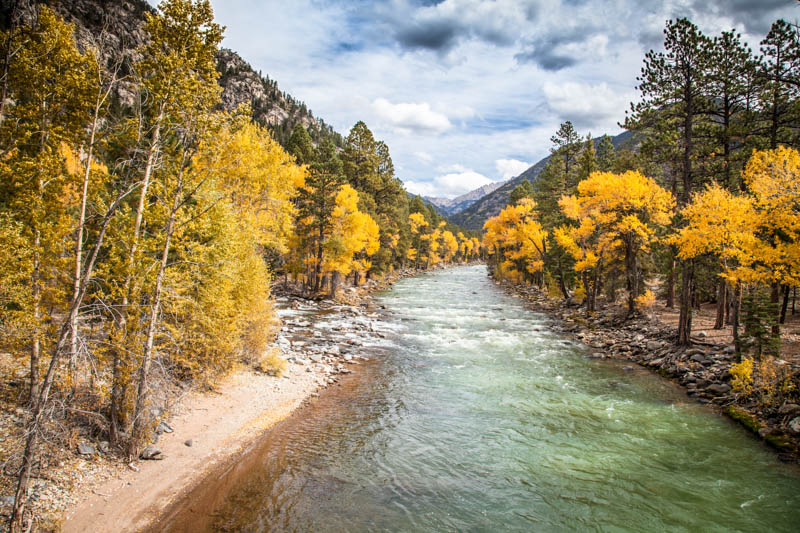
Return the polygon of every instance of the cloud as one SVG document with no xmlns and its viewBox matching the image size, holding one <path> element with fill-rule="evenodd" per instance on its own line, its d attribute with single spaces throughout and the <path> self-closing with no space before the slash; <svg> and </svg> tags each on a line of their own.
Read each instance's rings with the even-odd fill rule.
<svg viewBox="0 0 800 533">
<path fill-rule="evenodd" d="M 499 159 L 495 161 L 495 165 L 498 172 L 502 177 L 503 180 L 507 180 L 515 177 L 521 174 L 531 166 L 531 163 L 526 162 L 515 159 Z"/>
<path fill-rule="evenodd" d="M 458 172 L 453 172 L 437 176 L 432 181 L 404 181 L 406 188 L 411 193 L 426 196 L 453 198 L 461 195 L 493 182 L 483 174 L 461 167 L 462 170 Z"/>
<path fill-rule="evenodd" d="M 414 153 L 414 157 L 415 156 L 421 161 L 425 163 L 429 163 L 433 161 L 433 156 L 426 152 L 422 151 L 419 151 Z"/>
<path fill-rule="evenodd" d="M 591 60 L 596 61 L 605 56 L 609 38 L 604 34 L 597 33 L 596 29 L 589 27 L 578 27 L 567 30 L 563 30 L 538 36 L 527 42 L 523 50 L 515 55 L 515 59 L 521 64 L 533 63 L 546 71 L 558 71 L 575 65 L 582 61 Z"/>
<path fill-rule="evenodd" d="M 610 121 L 621 120 L 629 103 L 636 96 L 627 91 L 623 92 L 612 90 L 607 83 L 603 82 L 595 85 L 571 82 L 559 83 L 548 82 L 543 85 L 543 94 L 550 109 L 556 113 L 561 120 L 570 120 L 579 127 L 589 127 L 606 124 Z"/>
<path fill-rule="evenodd" d="M 403 103 L 394 104 L 383 98 L 379 98 L 373 101 L 372 106 L 377 116 L 401 132 L 410 133 L 441 133 L 453 127 L 448 118 L 443 114 L 432 110 L 429 104 Z"/>
</svg>

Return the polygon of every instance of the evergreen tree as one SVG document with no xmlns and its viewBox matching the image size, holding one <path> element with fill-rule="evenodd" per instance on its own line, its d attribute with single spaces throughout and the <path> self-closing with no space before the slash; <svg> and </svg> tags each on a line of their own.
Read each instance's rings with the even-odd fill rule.
<svg viewBox="0 0 800 533">
<path fill-rule="evenodd" d="M 599 170 L 607 172 L 612 170 L 616 157 L 616 150 L 612 142 L 611 136 L 603 135 L 598 144 L 596 152 L 597 164 Z"/>
<path fill-rule="evenodd" d="M 680 177 L 678 192 L 679 206 L 688 203 L 698 177 L 698 160 L 703 149 L 697 138 L 697 128 L 706 119 L 708 110 L 707 89 L 707 73 L 711 59 L 709 41 L 689 19 L 682 18 L 674 21 L 668 21 L 665 31 L 665 52 L 650 51 L 646 55 L 638 88 L 643 97 L 640 103 L 631 106 L 632 114 L 626 117 L 626 128 L 645 133 L 655 133 L 654 138 L 661 144 L 665 144 L 669 154 L 680 155 L 676 174 Z M 681 304 L 678 330 L 679 344 L 690 344 L 691 324 L 691 307 L 694 291 L 693 261 L 689 260 L 682 264 Z"/>
<path fill-rule="evenodd" d="M 532 199 L 536 195 L 533 187 L 528 179 L 523 179 L 521 183 L 512 190 L 509 196 L 509 201 L 507 205 L 516 205 L 524 198 Z"/>
</svg>

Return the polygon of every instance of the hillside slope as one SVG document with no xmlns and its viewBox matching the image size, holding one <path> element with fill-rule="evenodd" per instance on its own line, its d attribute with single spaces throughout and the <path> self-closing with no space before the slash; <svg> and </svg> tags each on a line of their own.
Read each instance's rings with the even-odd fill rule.
<svg viewBox="0 0 800 533">
<path fill-rule="evenodd" d="M 335 144 L 341 146 L 343 138 L 322 120 L 314 116 L 304 103 L 279 89 L 277 82 L 258 72 L 234 51 L 222 48 L 217 54 L 217 65 L 224 109 L 230 111 L 242 104 L 249 104 L 252 109 L 252 117 L 260 124 L 270 129 L 275 139 L 282 144 L 287 140 L 296 124 L 303 123 L 315 143 L 325 138 L 332 138 Z M 76 39 L 81 46 L 98 41 L 99 35 L 104 35 L 101 50 L 104 59 L 110 63 L 122 58 L 124 72 L 131 72 L 133 63 L 138 57 L 137 49 L 146 42 L 147 34 L 144 28 L 146 13 L 153 12 L 153 8 L 143 0 L 32 0 L 31 5 L 47 5 L 76 26 Z M 123 108 L 134 104 L 135 97 L 130 84 L 121 83 L 117 92 L 115 104 Z M 12 2 L 1 2 L 0 7 L 0 27 L 6 29 L 11 24 Z M 32 15 L 32 7 L 23 8 L 22 17 L 29 20 Z"/>
<path fill-rule="evenodd" d="M 494 191 L 481 198 L 462 211 L 450 217 L 451 222 L 472 230 L 481 230 L 485 221 L 496 215 L 507 205 L 509 197 L 511 191 L 526 179 L 533 183 L 545 167 L 551 156 L 547 156 L 516 177 L 506 182 Z M 626 131 L 612 138 L 612 142 L 617 149 L 626 148 L 633 148 L 634 141 L 632 132 Z M 599 141 L 600 136 L 595 139 L 595 144 Z"/>
</svg>

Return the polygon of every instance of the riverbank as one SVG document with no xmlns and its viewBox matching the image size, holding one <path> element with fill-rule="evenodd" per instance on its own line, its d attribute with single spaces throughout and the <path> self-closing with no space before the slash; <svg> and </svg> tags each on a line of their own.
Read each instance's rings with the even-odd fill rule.
<svg viewBox="0 0 800 533">
<path fill-rule="evenodd" d="M 379 337 L 373 326 L 379 310 L 371 298 L 374 293 L 388 288 L 398 280 L 421 273 L 413 270 L 399 270 L 379 280 L 368 280 L 358 287 L 345 287 L 336 300 L 327 299 L 309 300 L 276 284 L 275 301 L 282 326 L 274 345 L 288 365 L 282 376 L 268 375 L 246 367 L 235 371 L 210 392 L 196 391 L 189 393 L 171 409 L 169 418 L 154 444 L 158 459 L 137 461 L 127 464 L 98 450 L 88 455 L 72 454 L 48 475 L 48 481 L 37 483 L 35 512 L 52 528 L 60 527 L 62 531 L 139 531 L 151 525 L 175 502 L 191 492 L 206 478 L 242 456 L 265 431 L 289 416 L 328 387 L 338 385 L 340 378 L 357 370 L 359 363 L 369 356 L 361 351 L 364 345 Z M 319 320 L 333 326 L 326 330 L 314 327 Z"/>
<path fill-rule="evenodd" d="M 504 290 L 523 298 L 529 308 L 546 314 L 558 320 L 560 332 L 586 345 L 591 351 L 587 357 L 600 359 L 611 358 L 632 362 L 658 373 L 682 386 L 689 397 L 712 408 L 736 421 L 775 450 L 783 462 L 800 463 L 800 405 L 791 402 L 769 407 L 736 395 L 732 389 L 730 369 L 736 358 L 734 347 L 722 338 L 710 339 L 705 331 L 698 331 L 690 348 L 675 345 L 675 328 L 654 316 L 639 315 L 633 318 L 627 318 L 623 309 L 613 306 L 606 307 L 588 316 L 583 308 L 566 304 L 561 300 L 551 300 L 536 288 L 495 280 Z M 779 359 L 776 364 L 795 376 L 800 374 L 800 364 Z"/>
</svg>

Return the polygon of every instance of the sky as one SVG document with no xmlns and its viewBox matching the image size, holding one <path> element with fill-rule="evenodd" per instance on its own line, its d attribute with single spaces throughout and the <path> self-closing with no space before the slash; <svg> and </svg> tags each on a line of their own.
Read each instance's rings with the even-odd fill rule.
<svg viewBox="0 0 800 533">
<path fill-rule="evenodd" d="M 686 15 L 710 36 L 735 28 L 755 50 L 775 19 L 800 20 L 800 4 L 795 0 L 216 0 L 211 0 L 217 21 L 226 26 L 224 46 L 237 51 L 251 66 L 278 81 L 279 87 L 304 103 L 344 136 L 359 119 L 388 144 L 398 176 L 412 193 L 452 198 L 483 185 L 516 176 L 549 153 L 550 139 L 562 121 L 571 120 L 581 135 L 617 134 L 630 103 L 637 99 L 636 82 L 646 51 L 662 48 L 665 21 Z"/>
</svg>

